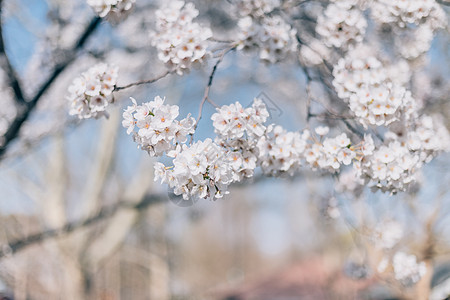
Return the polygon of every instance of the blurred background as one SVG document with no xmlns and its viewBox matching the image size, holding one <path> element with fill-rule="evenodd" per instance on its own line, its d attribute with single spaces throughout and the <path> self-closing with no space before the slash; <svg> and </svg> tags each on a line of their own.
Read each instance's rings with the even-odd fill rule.
<svg viewBox="0 0 450 300">
<path fill-rule="evenodd" d="M 432 238 L 435 267 L 434 286 L 450 280 L 450 233 L 449 154 L 443 154 L 424 168 L 422 188 L 415 192 L 391 196 L 366 190 L 358 200 L 335 191 L 335 176 L 305 170 L 293 177 L 273 178 L 257 175 L 250 180 L 231 187 L 230 194 L 219 201 L 202 200 L 195 203 L 186 203 L 171 195 L 165 186 L 153 181 L 153 158 L 139 149 L 121 126 L 121 113 L 133 96 L 139 103 L 152 100 L 157 94 L 166 98 L 167 103 L 180 105 L 180 117 L 191 113 L 196 116 L 215 58 L 202 68 L 184 76 L 172 75 L 152 84 L 116 92 L 109 119 L 79 121 L 67 115 L 67 88 L 75 77 L 98 61 L 119 65 L 119 86 L 163 74 L 165 67 L 157 59 L 148 34 L 154 26 L 153 13 L 160 3 L 152 1 L 137 1 L 137 8 L 121 23 L 99 22 L 79 50 L 74 47 L 91 23 L 97 19 L 85 1 L 71 0 L 0 0 L 4 49 L 27 97 L 33 98 L 62 65 L 20 131 L 19 137 L 9 143 L 0 160 L 0 291 L 0 299 L 346 299 L 397 299 L 403 294 L 395 286 L 374 276 L 367 262 L 370 256 L 369 229 L 386 219 L 395 219 L 404 225 L 405 233 L 400 245 L 418 254 Z M 210 96 L 219 106 L 239 101 L 245 106 L 261 95 L 272 110 L 269 122 L 279 123 L 289 130 L 304 129 L 306 112 L 306 74 L 296 63 L 299 57 L 292 57 L 276 65 L 264 65 L 253 55 L 234 51 L 225 57 L 216 74 Z M 438 34 L 427 57 L 426 76 L 418 77 L 416 88 L 430 102 L 429 111 L 439 112 L 449 119 L 449 35 L 445 30 Z M 227 1 L 198 0 L 194 2 L 200 11 L 200 21 L 211 25 L 215 38 L 232 39 L 236 29 L 236 19 Z M 0 129 L 3 133 L 20 108 L 15 105 L 12 86 L 5 85 L 7 71 L 3 70 L 0 103 Z M 195 140 L 214 136 L 210 117 L 215 109 L 206 103 Z M 348 128 L 337 120 L 311 120 L 316 125 L 332 125 L 335 134 Z M 320 86 L 312 91 L 330 105 L 335 105 Z M 312 4 L 304 13 L 314 15 L 317 8 Z M 320 112 L 321 106 L 314 104 L 312 108 Z M 318 8 L 327 2 L 318 1 Z"/>
</svg>

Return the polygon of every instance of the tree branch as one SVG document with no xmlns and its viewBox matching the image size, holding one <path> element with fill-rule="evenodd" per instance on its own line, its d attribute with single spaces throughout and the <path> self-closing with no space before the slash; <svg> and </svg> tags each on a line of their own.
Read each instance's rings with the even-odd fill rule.
<svg viewBox="0 0 450 300">
<path fill-rule="evenodd" d="M 142 80 L 137 82 L 131 83 L 127 85 L 123 86 L 116 86 L 114 89 L 114 91 L 118 91 L 132 87 L 140 85 L 145 84 L 153 83 L 163 78 L 172 73 L 174 73 L 174 71 L 166 71 L 166 72 L 154 78 L 146 80 Z"/>
<path fill-rule="evenodd" d="M 68 53 L 66 58 L 63 62 L 56 66 L 49 78 L 44 83 L 40 88 L 32 99 L 24 104 L 24 108 L 20 111 L 15 119 L 10 125 L 4 136 L 4 143 L 0 147 L 0 160 L 2 159 L 9 144 L 18 137 L 21 128 L 32 112 L 43 95 L 50 87 L 58 77 L 71 63 L 75 61 L 77 52 L 82 48 L 88 39 L 93 33 L 102 20 L 99 17 L 95 17 L 90 23 L 76 43 L 72 51 Z"/>
<path fill-rule="evenodd" d="M 147 195 L 139 203 L 131 203 L 122 201 L 110 206 L 104 207 L 96 214 L 85 219 L 69 222 L 65 225 L 59 228 L 46 230 L 12 242 L 6 245 L 3 245 L 0 250 L 0 259 L 8 255 L 14 254 L 24 249 L 29 246 L 40 243 L 52 238 L 56 238 L 73 232 L 80 229 L 96 224 L 105 219 L 110 218 L 115 215 L 118 210 L 126 208 L 130 209 L 141 210 L 146 208 L 153 204 L 160 203 L 166 198 L 166 195 Z"/>
<path fill-rule="evenodd" d="M 225 55 L 236 48 L 236 46 L 234 46 L 225 50 L 224 50 L 216 62 L 209 77 L 208 83 L 205 89 L 203 97 L 199 107 L 199 112 L 198 116 L 196 120 L 196 123 L 194 128 L 197 128 L 198 123 L 200 120 L 202 116 L 202 112 L 205 101 L 207 101 L 213 105 L 213 106 L 217 107 L 217 105 L 209 99 L 209 92 L 217 69 L 219 64 L 222 62 Z"/>
</svg>

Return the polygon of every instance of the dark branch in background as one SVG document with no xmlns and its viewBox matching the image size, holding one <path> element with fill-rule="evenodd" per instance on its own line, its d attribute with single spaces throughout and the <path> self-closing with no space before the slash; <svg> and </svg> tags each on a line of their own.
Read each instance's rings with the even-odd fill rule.
<svg viewBox="0 0 450 300">
<path fill-rule="evenodd" d="M 440 4 L 450 6 L 450 1 L 448 0 L 435 0 Z"/>
<path fill-rule="evenodd" d="M 119 202 L 110 206 L 104 207 L 96 214 L 86 219 L 70 222 L 60 228 L 46 230 L 12 242 L 6 245 L 3 245 L 0 250 L 0 259 L 6 256 L 14 254 L 24 249 L 29 246 L 43 242 L 49 239 L 56 238 L 73 232 L 82 228 L 88 227 L 108 218 L 114 216 L 117 211 L 121 209 L 129 209 L 142 210 L 154 204 L 163 202 L 167 197 L 167 195 L 147 195 L 139 203 Z"/>
<path fill-rule="evenodd" d="M 131 209 L 139 211 L 142 211 L 155 204 L 158 204 L 168 200 L 168 194 L 148 194 L 142 198 L 139 202 L 135 203 L 120 201 L 112 205 L 103 207 L 94 215 L 85 219 L 70 222 L 59 228 L 45 230 L 11 242 L 0 246 L 0 259 L 13 255 L 25 249 L 30 246 L 38 244 L 51 239 L 61 237 L 76 231 L 99 223 L 103 220 L 113 217 L 120 209 Z M 237 188 L 250 184 L 258 184 L 271 177 L 261 174 L 245 181 L 234 183 L 233 186 Z M 300 180 L 305 177 L 303 171 L 298 173 L 294 176 L 289 178 L 291 181 L 295 179 Z"/>
<path fill-rule="evenodd" d="M 1 20 L 0 25 L 0 66 L 3 70 L 9 81 L 9 84 L 12 88 L 14 92 L 15 98 L 17 105 L 22 105 L 26 102 L 17 76 L 14 71 L 7 55 L 4 43 L 3 30 L 3 23 Z M 2 9 L 3 5 L 2 4 L 3 0 L 0 0 L 0 17 L 3 13 Z"/>
<path fill-rule="evenodd" d="M 24 103 L 22 108 L 19 111 L 17 116 L 10 125 L 4 136 L 4 142 L 0 147 L 0 159 L 2 159 L 4 154 L 6 151 L 9 144 L 18 137 L 21 127 L 25 123 L 43 95 L 50 87 L 58 77 L 70 64 L 76 60 L 77 52 L 82 49 L 88 39 L 93 33 L 102 20 L 98 17 L 94 17 L 78 40 L 75 44 L 73 49 L 67 55 L 65 60 L 61 63 L 57 65 L 48 79 L 43 84 L 32 99 Z"/>
</svg>

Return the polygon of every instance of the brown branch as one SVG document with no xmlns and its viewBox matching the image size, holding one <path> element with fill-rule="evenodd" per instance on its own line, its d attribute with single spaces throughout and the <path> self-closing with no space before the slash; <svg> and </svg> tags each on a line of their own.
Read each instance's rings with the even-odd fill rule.
<svg viewBox="0 0 450 300">
<path fill-rule="evenodd" d="M 76 56 L 79 50 L 82 49 L 88 39 L 93 33 L 102 20 L 98 17 L 94 17 L 78 40 L 71 51 L 67 55 L 64 61 L 56 66 L 49 78 L 45 81 L 31 100 L 24 103 L 23 108 L 18 113 L 16 117 L 10 125 L 4 136 L 4 141 L 2 145 L 0 145 L 0 160 L 1 160 L 11 142 L 18 137 L 20 130 L 25 122 L 26 122 L 39 101 L 60 75 L 68 66 L 76 60 Z"/>
<path fill-rule="evenodd" d="M 209 94 L 215 74 L 219 64 L 222 62 L 225 55 L 236 48 L 236 46 L 233 46 L 223 51 L 222 53 L 216 62 L 209 77 L 208 83 L 205 89 L 203 97 L 199 107 L 199 111 L 195 126 L 194 128 L 196 129 L 198 125 L 198 123 L 202 117 L 202 113 L 204 104 L 207 101 L 213 105 L 213 106 L 217 107 L 217 106 L 213 101 L 209 99 Z M 192 142 L 192 137 L 191 140 Z"/>
<path fill-rule="evenodd" d="M 174 72 L 175 71 L 166 71 L 166 72 L 154 78 L 149 79 L 145 80 L 138 81 L 124 86 L 116 86 L 114 89 L 114 91 L 118 91 L 132 87 L 137 86 L 144 84 L 148 84 L 153 83 L 161 79 Z"/>
<path fill-rule="evenodd" d="M 6 256 L 11 255 L 23 250 L 29 246 L 37 244 L 53 238 L 57 238 L 75 231 L 98 223 L 105 219 L 110 218 L 119 210 L 125 208 L 138 210 L 142 210 L 154 204 L 161 203 L 166 197 L 166 195 L 147 195 L 139 203 L 119 202 L 110 206 L 104 207 L 96 214 L 88 218 L 71 222 L 70 222 L 59 228 L 46 230 L 15 241 L 13 241 L 6 245 L 3 245 L 0 249 L 0 259 Z"/>
</svg>

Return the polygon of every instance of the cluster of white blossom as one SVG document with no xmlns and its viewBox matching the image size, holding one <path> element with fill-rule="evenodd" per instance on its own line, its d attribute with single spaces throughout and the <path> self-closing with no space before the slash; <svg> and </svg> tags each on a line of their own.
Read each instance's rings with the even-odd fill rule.
<svg viewBox="0 0 450 300">
<path fill-rule="evenodd" d="M 354 147 L 351 147 L 351 142 L 345 133 L 343 133 L 333 138 L 326 138 L 321 142 L 316 140 L 313 144 L 308 144 L 305 153 L 305 160 L 310 165 L 313 170 L 320 168 L 321 169 L 327 170 L 333 173 L 338 172 L 342 164 L 345 165 L 350 165 L 356 157 L 356 152 Z M 321 135 L 321 131 L 316 129 L 317 134 Z"/>
<path fill-rule="evenodd" d="M 418 282 L 425 274 L 428 271 L 424 262 L 417 262 L 417 257 L 414 255 L 409 255 L 403 252 L 397 252 L 394 256 L 392 260 L 392 267 L 393 265 L 395 279 L 405 286 L 411 286 Z"/>
<path fill-rule="evenodd" d="M 240 29 L 239 36 L 239 41 L 238 49 L 242 49 L 247 51 L 258 50 L 260 59 L 268 63 L 275 63 L 282 60 L 290 53 L 296 51 L 297 45 L 296 36 L 296 31 L 279 16 L 267 16 L 258 20 L 248 16 L 239 20 L 238 25 Z"/>
<path fill-rule="evenodd" d="M 276 8 L 280 6 L 281 4 L 280 0 L 236 0 L 236 4 L 238 12 L 241 16 L 251 16 L 255 18 L 261 17 L 271 12 Z"/>
<path fill-rule="evenodd" d="M 212 37 L 212 30 L 206 25 L 193 22 L 193 19 L 197 17 L 199 12 L 192 3 L 186 3 L 183 1 L 166 1 L 162 7 L 155 12 L 156 18 L 156 31 L 151 33 L 152 45 L 156 47 L 158 51 L 158 58 L 166 64 L 170 69 L 174 70 L 181 75 L 185 72 L 188 72 L 192 67 L 200 64 L 207 58 L 210 53 L 207 49 L 208 45 L 207 40 Z"/>
<path fill-rule="evenodd" d="M 173 190 L 175 195 L 181 195 L 186 200 L 212 197 L 213 199 L 222 198 L 227 192 L 227 187 L 232 181 L 232 172 L 227 163 L 225 163 L 227 154 L 225 149 L 216 144 L 209 138 L 204 141 L 198 141 L 189 146 L 185 144 L 181 147 L 173 160 L 173 166 L 167 167 L 160 163 L 155 164 L 155 180 L 161 179 L 161 183 L 167 183 Z"/>
<path fill-rule="evenodd" d="M 395 193 L 399 191 L 404 191 L 412 187 L 419 182 L 421 173 L 419 171 L 424 164 L 429 162 L 441 152 L 450 150 L 450 135 L 441 120 L 424 115 L 407 125 L 397 132 L 391 131 L 386 132 L 384 136 L 384 142 L 380 145 L 376 146 L 371 136 L 367 134 L 361 143 L 350 147 L 349 149 L 354 151 L 353 162 L 354 170 L 341 177 L 335 188 L 341 192 L 348 192 L 357 197 L 361 194 L 361 187 L 365 185 L 369 185 L 375 190 L 379 189 L 384 192 Z"/>
<path fill-rule="evenodd" d="M 371 237 L 376 247 L 385 250 L 391 249 L 402 239 L 403 235 L 403 226 L 398 222 L 394 220 L 386 220 L 377 224 Z"/>
<path fill-rule="evenodd" d="M 333 138 L 326 138 L 322 140 L 322 137 L 328 133 L 328 127 L 319 127 L 315 130 L 317 135 L 321 136 L 320 141 L 312 136 L 310 131 L 307 129 L 301 132 L 289 132 L 280 126 L 269 126 L 264 136 L 262 136 L 258 143 L 259 155 L 259 161 L 264 173 L 272 175 L 278 175 L 282 173 L 293 174 L 301 165 L 304 160 L 314 170 L 326 170 L 333 173 L 338 172 L 342 165 L 350 165 L 357 154 L 356 149 L 351 146 L 351 142 L 345 133 L 343 133 Z"/>
<path fill-rule="evenodd" d="M 188 117 L 180 121 L 176 120 L 178 113 L 178 106 L 165 105 L 163 99 L 156 97 L 153 101 L 138 105 L 135 100 L 123 113 L 123 125 L 129 134 L 133 133 L 135 142 L 152 156 L 166 155 L 174 158 L 172 167 L 165 168 L 160 164 L 156 167 L 157 177 L 174 189 L 174 193 L 178 195 L 183 194 L 184 199 L 211 197 L 214 186 L 214 197 L 219 199 L 225 192 L 228 184 L 253 176 L 255 168 L 259 165 L 265 174 L 278 175 L 285 173 L 292 174 L 301 166 L 303 159 L 314 169 L 322 169 L 337 172 L 341 165 L 349 165 L 356 156 L 356 149 L 351 147 L 351 143 L 345 133 L 333 138 L 325 138 L 322 142 L 312 137 L 308 129 L 302 132 L 288 132 L 280 126 L 265 125 L 269 114 L 265 105 L 260 99 L 255 99 L 250 107 L 245 108 L 238 102 L 220 107 L 211 118 L 217 135 L 215 141 L 198 142 L 190 146 L 186 145 L 187 135 L 194 133 L 194 118 Z M 328 127 L 317 127 L 316 132 L 321 138 L 328 133 Z"/>
<path fill-rule="evenodd" d="M 257 161 L 257 156 L 256 145 L 259 139 L 263 136 L 266 131 L 265 123 L 269 115 L 265 105 L 261 100 L 256 98 L 250 107 L 245 108 L 238 102 L 229 105 L 225 105 L 217 109 L 217 113 L 213 114 L 211 118 L 217 135 L 215 142 L 221 146 L 229 150 L 228 159 L 233 172 L 233 181 L 239 181 L 245 177 L 249 177 L 253 176 Z"/>
<path fill-rule="evenodd" d="M 128 12 L 133 6 L 136 0 L 87 0 L 88 5 L 90 5 L 100 17 L 111 16 L 115 18 L 121 17 L 124 13 Z"/>
<path fill-rule="evenodd" d="M 68 89 L 69 94 L 68 94 L 67 98 L 70 103 L 70 109 L 69 114 L 76 115 L 81 119 L 91 118 L 92 117 L 97 118 L 106 115 L 106 109 L 109 104 L 113 100 L 112 93 L 117 82 L 118 72 L 118 67 L 102 63 L 94 66 L 89 69 L 74 80 Z"/>
<path fill-rule="evenodd" d="M 405 62 L 402 61 L 389 67 L 383 67 L 382 63 L 376 58 L 370 55 L 364 54 L 365 47 L 361 47 L 350 51 L 345 57 L 340 59 L 333 70 L 334 79 L 333 84 L 339 97 L 348 103 L 350 109 L 358 119 L 363 126 L 374 125 L 379 126 L 384 125 L 388 125 L 398 120 L 402 117 L 410 118 L 412 114 L 416 111 L 416 103 L 411 94 L 404 86 L 410 78 L 406 75 L 409 69 Z"/>
<path fill-rule="evenodd" d="M 216 135 L 215 141 L 206 143 L 214 150 L 215 159 L 208 155 L 204 161 L 220 165 L 222 180 L 209 175 L 211 164 L 203 170 L 204 180 L 217 187 L 214 193 L 222 196 L 226 185 L 253 176 L 255 168 L 259 165 L 265 174 L 276 176 L 283 174 L 292 175 L 304 162 L 314 170 L 325 170 L 337 174 L 343 165 L 353 165 L 352 175 L 348 176 L 346 186 L 352 186 L 349 182 L 354 181 L 353 187 L 346 190 L 362 191 L 357 188 L 365 184 L 385 192 L 394 193 L 405 190 L 419 178 L 418 170 L 440 152 L 450 149 L 450 135 L 442 123 L 435 121 L 425 115 L 416 121 L 414 130 L 409 130 L 406 135 L 400 131 L 396 133 L 392 131 L 386 132 L 383 144 L 376 146 L 371 135 L 365 135 L 363 141 L 354 145 L 345 133 L 332 137 L 325 137 L 329 131 L 329 127 L 317 127 L 314 135 L 307 129 L 301 132 L 289 132 L 279 125 L 265 125 L 269 114 L 265 105 L 260 99 L 255 99 L 250 107 L 245 108 L 238 102 L 220 107 L 211 117 Z M 195 131 L 195 120 L 190 116 L 180 121 L 176 120 L 178 113 L 178 106 L 165 105 L 163 99 L 156 96 L 154 100 L 138 106 L 133 99 L 133 105 L 128 107 L 123 114 L 123 125 L 142 149 L 148 151 L 153 157 L 165 154 L 170 157 L 178 158 L 176 172 L 168 171 L 159 177 L 178 192 L 182 190 L 185 198 L 194 195 L 211 196 L 211 186 L 202 181 L 196 181 L 184 173 L 186 180 L 176 179 L 180 168 L 187 166 L 181 158 L 204 145 L 200 144 L 194 148 L 186 147 L 187 136 Z M 201 184 L 200 190 L 193 187 Z M 162 168 L 157 168 L 162 173 Z"/>
<path fill-rule="evenodd" d="M 395 193 L 399 191 L 403 191 L 407 189 L 409 185 L 415 182 L 417 177 L 417 170 L 421 168 L 422 164 L 420 157 L 417 153 L 410 152 L 408 148 L 397 140 L 389 141 L 372 151 L 368 152 L 358 161 L 353 164 L 358 171 L 359 176 L 363 178 L 374 189 L 379 189 L 385 192 Z M 368 142 L 367 138 L 364 143 Z M 369 144 L 374 142 L 370 141 Z"/>
<path fill-rule="evenodd" d="M 337 1 L 334 3 L 329 4 L 322 14 L 317 19 L 316 32 L 322 36 L 324 42 L 327 46 L 332 47 L 347 49 L 349 45 L 361 42 L 363 41 L 365 32 L 367 27 L 367 22 L 362 12 L 348 1 Z"/>
<path fill-rule="evenodd" d="M 432 41 L 434 37 L 434 33 L 433 29 L 429 26 L 425 24 L 420 26 L 414 30 L 404 30 L 397 33 L 398 38 L 394 41 L 396 48 L 400 55 L 407 59 L 414 59 L 418 57 L 422 54 L 426 52 L 430 49 Z"/>
<path fill-rule="evenodd" d="M 152 156 L 160 156 L 165 153 L 170 156 L 175 156 L 178 150 L 176 146 L 187 141 L 187 135 L 194 133 L 195 120 L 188 115 L 186 118 L 180 121 L 175 119 L 179 116 L 179 107 L 176 105 L 170 105 L 164 104 L 164 100 L 158 96 L 152 101 L 137 105 L 136 101 L 132 99 L 133 105 L 127 107 L 123 114 L 123 120 L 122 125 L 126 128 L 128 134 L 133 133 L 134 141 L 138 144 L 141 149 L 146 151 Z"/>
<path fill-rule="evenodd" d="M 262 136 L 257 145 L 259 152 L 259 162 L 264 173 L 276 176 L 285 173 L 292 175 L 301 165 L 301 161 L 304 156 L 304 153 L 306 145 L 306 137 L 302 136 L 299 132 L 289 132 L 280 126 L 269 126 L 264 136 Z"/>
<path fill-rule="evenodd" d="M 420 152 L 421 161 L 428 162 L 439 153 L 445 151 L 450 151 L 450 135 L 441 118 L 424 115 L 414 121 L 415 129 L 409 128 L 406 133 L 406 143 L 410 151 L 416 151 Z"/>
<path fill-rule="evenodd" d="M 404 57 L 408 59 L 414 59 L 418 57 L 429 50 L 434 34 L 437 29 L 442 28 L 446 25 L 446 16 L 444 11 L 435 0 L 412 0 L 408 1 L 398 0 L 373 0 L 370 5 L 372 16 L 376 21 L 382 24 L 392 24 L 394 32 L 397 36 L 395 43 L 397 51 Z"/>
</svg>

